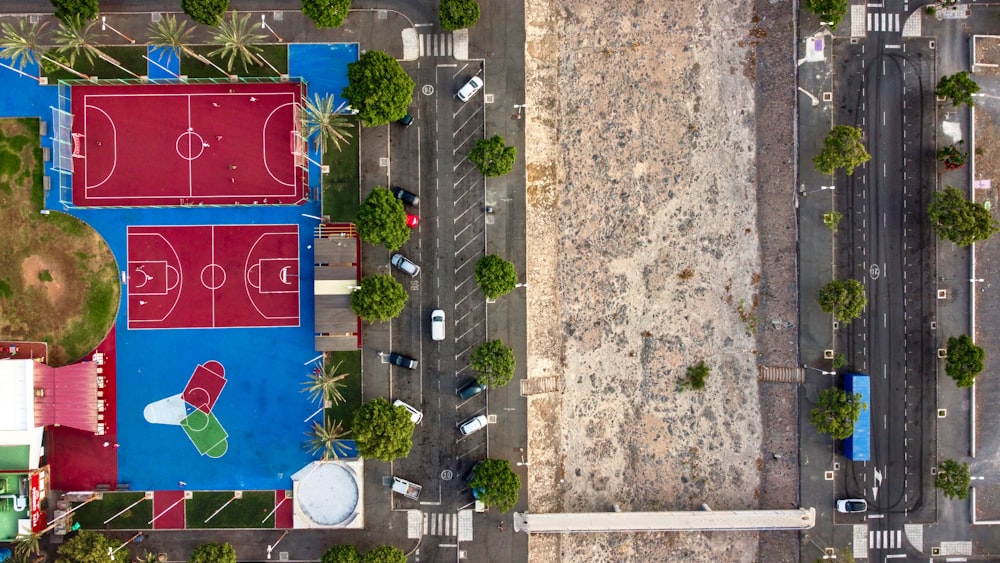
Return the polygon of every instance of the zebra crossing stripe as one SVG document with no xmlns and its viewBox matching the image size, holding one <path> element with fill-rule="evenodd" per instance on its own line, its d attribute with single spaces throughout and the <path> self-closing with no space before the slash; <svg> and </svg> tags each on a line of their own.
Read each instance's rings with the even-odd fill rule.
<svg viewBox="0 0 1000 563">
<path fill-rule="evenodd" d="M 897 549 L 902 547 L 902 530 L 892 530 L 890 531 L 869 531 L 869 549 Z"/>
</svg>

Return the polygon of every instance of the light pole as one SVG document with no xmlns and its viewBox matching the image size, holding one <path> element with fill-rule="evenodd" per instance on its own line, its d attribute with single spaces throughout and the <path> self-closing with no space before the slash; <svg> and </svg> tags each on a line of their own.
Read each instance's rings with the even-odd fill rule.
<svg viewBox="0 0 1000 563">
<path fill-rule="evenodd" d="M 528 287 L 528 283 L 518 283 L 515 285 L 515 289 L 518 288 L 526 288 Z"/>
<path fill-rule="evenodd" d="M 525 452 L 523 447 L 518 449 L 519 450 L 521 461 L 516 463 L 516 466 L 530 466 L 530 462 L 526 461 L 525 458 Z"/>
<path fill-rule="evenodd" d="M 527 107 L 527 104 L 517 104 L 513 106 L 518 112 L 512 116 L 512 119 L 523 119 L 523 109 Z"/>
<path fill-rule="evenodd" d="M 136 41 L 128 36 L 119 31 L 110 25 L 106 23 L 106 16 L 101 16 L 101 28 L 103 32 L 109 29 L 115 33 L 128 41 L 132 44 L 136 44 Z"/>
<path fill-rule="evenodd" d="M 272 27 L 268 26 L 265 19 L 265 14 L 261 14 L 261 24 L 262 28 L 268 31 L 276 38 L 278 42 L 283 42 L 283 39 L 274 31 Z"/>
<path fill-rule="evenodd" d="M 819 372 L 823 375 L 835 376 L 837 373 L 834 371 L 827 371 L 807 365 L 803 364 L 802 368 L 807 369 L 811 369 L 815 371 Z"/>
<path fill-rule="evenodd" d="M 288 530 L 285 530 L 275 543 L 267 546 L 267 552 L 266 556 L 268 560 L 270 560 L 272 551 L 285 537 L 288 533 Z"/>
<path fill-rule="evenodd" d="M 109 546 L 108 549 L 108 555 L 113 562 L 115 558 L 114 554 L 135 540 L 143 535 L 143 532 L 139 532 L 130 538 L 120 546 L 113 549 Z"/>
<path fill-rule="evenodd" d="M 818 189 L 806 191 L 804 185 L 801 185 L 799 192 L 801 197 L 805 197 L 810 194 L 822 191 L 829 190 L 835 190 L 835 186 L 831 185 L 832 186 L 819 186 Z"/>
</svg>

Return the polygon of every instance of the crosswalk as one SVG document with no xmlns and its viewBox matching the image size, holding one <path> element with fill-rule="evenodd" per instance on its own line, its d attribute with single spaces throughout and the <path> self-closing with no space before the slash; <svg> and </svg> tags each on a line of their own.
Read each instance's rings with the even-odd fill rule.
<svg viewBox="0 0 1000 563">
<path fill-rule="evenodd" d="M 900 22 L 900 14 L 896 13 L 874 12 L 867 12 L 867 30 L 877 32 L 897 32 L 901 31 Z"/>
<path fill-rule="evenodd" d="M 453 56 L 454 44 L 453 33 L 436 33 L 432 34 L 418 34 L 419 44 L 419 56 L 448 57 Z"/>
<path fill-rule="evenodd" d="M 869 549 L 897 549 L 902 547 L 902 530 L 891 530 L 887 531 L 869 531 Z"/>
<path fill-rule="evenodd" d="M 423 535 L 438 536 L 458 536 L 458 515 L 455 513 L 424 513 L 423 524 Z"/>
</svg>

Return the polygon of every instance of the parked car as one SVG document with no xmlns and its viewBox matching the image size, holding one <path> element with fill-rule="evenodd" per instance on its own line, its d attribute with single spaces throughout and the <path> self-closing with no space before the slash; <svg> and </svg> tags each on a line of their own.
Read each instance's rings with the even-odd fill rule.
<svg viewBox="0 0 1000 563">
<path fill-rule="evenodd" d="M 445 315 L 444 310 L 436 309 L 431 312 L 431 336 L 433 341 L 441 341 L 445 339 Z"/>
<path fill-rule="evenodd" d="M 460 425 L 459 430 L 462 435 L 469 435 L 478 431 L 486 427 L 488 421 L 486 415 L 478 415 L 465 421 Z"/>
<path fill-rule="evenodd" d="M 863 513 L 867 512 L 868 505 L 865 499 L 841 499 L 836 502 L 837 511 L 843 513 Z"/>
<path fill-rule="evenodd" d="M 412 228 L 416 228 L 419 224 L 419 216 L 407 213 L 406 216 L 406 223 L 408 227 Z"/>
<path fill-rule="evenodd" d="M 408 259 L 400 253 L 397 253 L 392 256 L 390 261 L 393 266 L 413 277 L 417 276 L 420 271 L 420 267 L 416 264 Z"/>
<path fill-rule="evenodd" d="M 476 461 L 473 465 L 463 476 L 462 479 L 463 483 L 467 484 L 471 482 L 475 475 L 475 472 L 481 461 Z"/>
<path fill-rule="evenodd" d="M 388 362 L 391 364 L 408 369 L 417 369 L 418 365 L 417 360 L 399 353 L 391 352 L 388 357 Z"/>
<path fill-rule="evenodd" d="M 456 392 L 460 399 L 464 401 L 472 398 L 480 394 L 487 389 L 486 387 L 473 380 L 463 386 L 459 388 Z"/>
<path fill-rule="evenodd" d="M 407 127 L 411 126 L 414 120 L 413 116 L 408 113 L 398 120 L 396 122 L 404 127 Z"/>
<path fill-rule="evenodd" d="M 405 204 L 416 206 L 419 204 L 419 197 L 415 194 L 399 186 L 391 186 L 391 191 L 396 198 L 401 200 Z"/>
<path fill-rule="evenodd" d="M 419 424 L 422 420 L 423 416 L 422 412 L 418 410 L 414 407 L 398 399 L 393 402 L 393 406 L 404 407 L 410 414 L 411 421 L 415 424 Z"/>
<path fill-rule="evenodd" d="M 456 96 L 461 102 L 466 102 L 480 90 L 484 85 L 484 81 L 477 76 L 473 76 L 460 88 L 456 94 Z"/>
</svg>

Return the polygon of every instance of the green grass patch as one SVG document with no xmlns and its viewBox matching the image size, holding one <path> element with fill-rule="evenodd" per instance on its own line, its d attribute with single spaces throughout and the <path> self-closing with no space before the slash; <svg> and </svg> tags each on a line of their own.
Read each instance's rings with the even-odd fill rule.
<svg viewBox="0 0 1000 563">
<path fill-rule="evenodd" d="M 63 338 L 61 343 L 70 358 L 79 358 L 86 354 L 93 348 L 95 335 L 102 335 L 107 332 L 108 321 L 116 316 L 119 298 L 117 272 L 113 265 L 106 265 L 102 272 L 96 272 L 90 276 L 90 290 L 86 297 L 83 315 L 74 322 Z"/>
<path fill-rule="evenodd" d="M 90 227 L 78 219 L 70 215 L 56 211 L 47 216 L 48 221 L 57 227 L 64 234 L 73 237 L 85 236 L 90 231 Z"/>
<path fill-rule="evenodd" d="M 104 492 L 101 500 L 90 502 L 80 508 L 73 513 L 75 520 L 81 524 L 82 528 L 91 530 L 108 529 L 125 529 L 132 530 L 149 528 L 149 522 L 152 518 L 152 499 L 143 500 L 106 524 L 105 521 L 145 497 L 143 492 Z"/>
<path fill-rule="evenodd" d="M 64 55 L 55 56 L 48 55 L 84 74 L 91 76 L 96 76 L 102 79 L 136 79 L 136 77 L 109 62 L 99 58 L 95 55 L 93 63 L 88 62 L 83 56 L 78 56 L 74 65 L 68 65 L 68 58 Z M 144 57 L 146 50 L 146 46 L 133 46 L 100 46 L 101 51 L 118 61 L 122 66 L 140 76 L 148 75 L 147 62 Z M 45 63 L 43 67 L 43 75 L 49 78 L 51 82 L 63 79 L 76 80 L 81 78 L 50 63 Z"/>
<path fill-rule="evenodd" d="M 362 403 L 361 351 L 351 351 L 349 352 L 328 352 L 326 361 L 327 365 L 335 365 L 340 361 L 340 368 L 336 370 L 338 375 L 345 373 L 351 374 L 343 380 L 344 385 L 340 390 L 346 402 L 327 408 L 325 414 L 327 420 L 334 419 L 340 421 L 345 429 L 350 429 L 353 416 L 355 411 Z M 346 438 L 351 439 L 350 434 Z"/>
<path fill-rule="evenodd" d="M 9 298 L 13 296 L 13 290 L 11 286 L 9 281 L 5 279 L 0 279 L 0 298 Z"/>
<path fill-rule="evenodd" d="M 279 74 L 288 74 L 288 66 L 287 46 L 282 44 L 260 45 L 262 51 L 261 56 L 278 70 L 278 74 L 265 64 L 259 66 L 254 64 L 248 64 L 245 71 L 240 61 L 235 61 L 231 72 L 241 77 L 266 77 L 277 78 Z M 181 73 L 193 78 L 212 78 L 224 79 L 228 78 L 217 69 L 183 53 L 181 59 Z M 209 55 L 219 47 L 213 45 L 191 46 L 192 51 L 205 57 L 224 70 L 228 71 L 226 62 L 222 57 Z"/>
<path fill-rule="evenodd" d="M 53 278 L 51 272 L 48 270 L 41 270 L 38 275 L 40 282 L 52 282 Z"/>
<path fill-rule="evenodd" d="M 233 492 L 225 491 L 212 491 L 208 492 L 194 492 L 192 498 L 185 503 L 187 528 L 274 528 L 274 514 L 269 515 L 275 507 L 273 491 L 244 491 L 241 499 L 234 500 L 206 523 L 205 521 L 233 497 Z"/>
<path fill-rule="evenodd" d="M 19 152 L 28 144 L 30 140 L 27 135 L 18 135 L 5 139 L 6 144 L 12 148 L 15 152 Z"/>
<path fill-rule="evenodd" d="M 8 150 L 0 150 L 0 176 L 9 178 L 14 176 L 21 169 L 21 159 L 16 153 Z"/>
<path fill-rule="evenodd" d="M 360 203 L 359 148 L 360 124 L 356 117 L 351 117 L 355 127 L 349 131 L 353 136 L 341 144 L 341 151 L 329 145 L 322 162 L 330 167 L 330 173 L 323 175 L 323 215 L 329 215 L 332 222 L 354 222 Z"/>
</svg>

